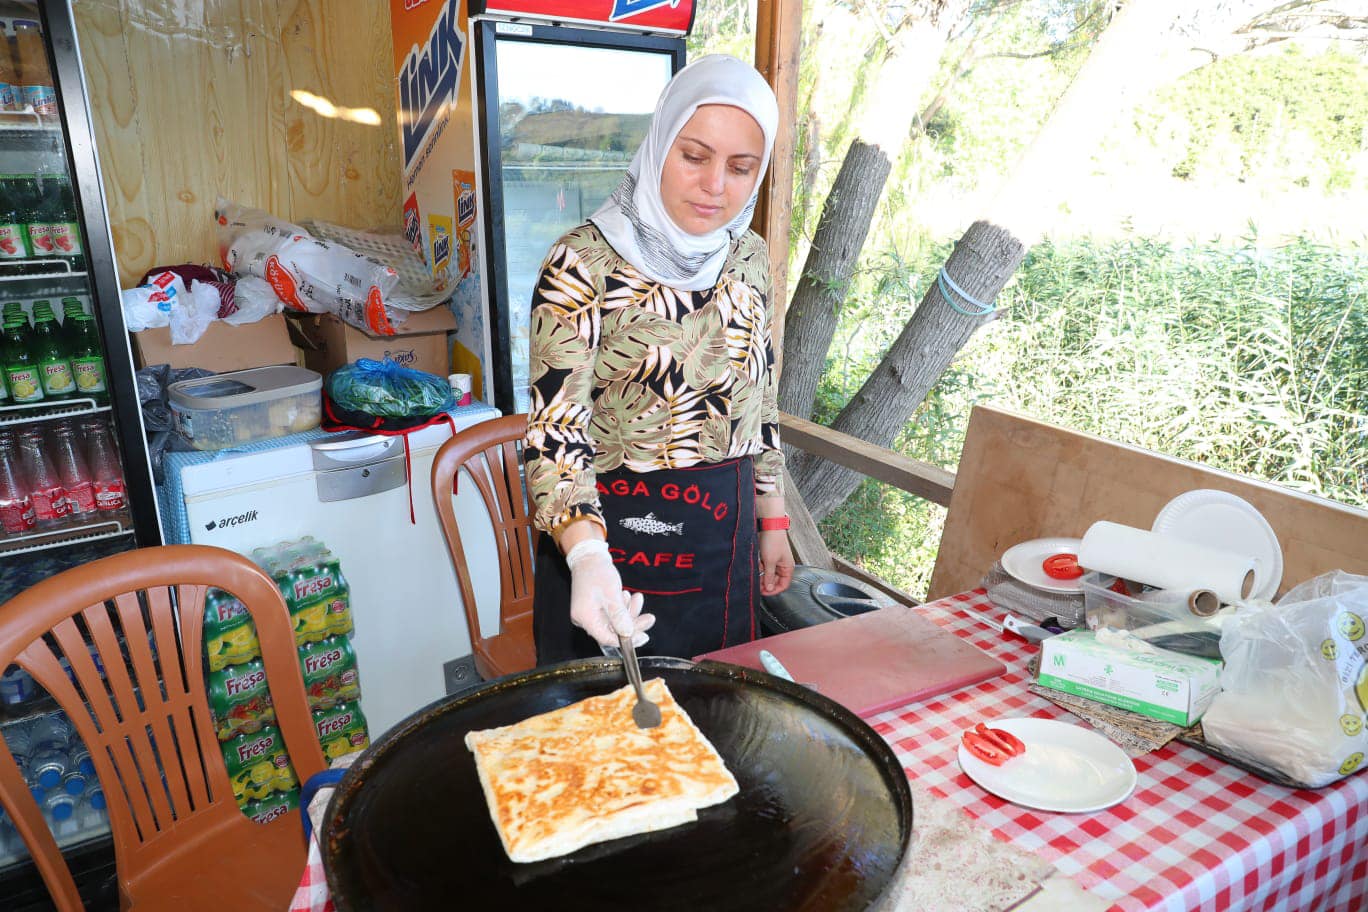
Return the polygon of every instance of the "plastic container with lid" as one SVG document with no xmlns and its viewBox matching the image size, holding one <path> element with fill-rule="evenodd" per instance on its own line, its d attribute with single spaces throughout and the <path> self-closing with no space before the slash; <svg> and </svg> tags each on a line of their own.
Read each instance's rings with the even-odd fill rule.
<svg viewBox="0 0 1368 912">
<path fill-rule="evenodd" d="M 1223 617 L 1196 615 L 1189 604 L 1191 593 L 1160 589 L 1095 572 L 1088 572 L 1080 580 L 1084 596 L 1087 628 L 1095 630 L 1106 627 L 1125 631 L 1157 647 L 1202 657 L 1220 657 L 1219 640 Z"/>
<path fill-rule="evenodd" d="M 317 372 L 289 365 L 254 368 L 172 383 L 168 390 L 175 428 L 195 449 L 215 450 L 313 429 L 320 424 L 322 376 Z"/>
</svg>

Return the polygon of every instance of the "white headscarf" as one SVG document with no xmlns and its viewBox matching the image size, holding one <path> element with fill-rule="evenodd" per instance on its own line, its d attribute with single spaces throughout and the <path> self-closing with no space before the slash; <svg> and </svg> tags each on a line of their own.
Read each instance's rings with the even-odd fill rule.
<svg viewBox="0 0 1368 912">
<path fill-rule="evenodd" d="M 711 288 L 720 276 L 731 241 L 745 231 L 751 219 L 763 175 L 768 165 L 778 121 L 777 103 L 772 89 L 752 66 L 727 55 L 707 55 L 684 67 L 667 85 L 660 96 L 646 138 L 637 151 L 620 186 L 590 218 L 618 254 L 647 277 L 687 292 Z M 739 214 L 728 225 L 703 235 L 692 235 L 679 228 L 667 213 L 660 192 L 661 170 L 676 136 L 698 107 L 709 104 L 731 105 L 747 112 L 757 121 L 764 135 L 764 152 L 753 191 Z"/>
</svg>

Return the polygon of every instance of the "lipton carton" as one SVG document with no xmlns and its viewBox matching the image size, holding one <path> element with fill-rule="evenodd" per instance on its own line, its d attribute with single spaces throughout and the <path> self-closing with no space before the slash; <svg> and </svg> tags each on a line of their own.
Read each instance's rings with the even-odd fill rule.
<svg viewBox="0 0 1368 912">
<path fill-rule="evenodd" d="M 278 792 L 286 792 L 298 786 L 297 777 L 290 763 L 280 731 L 274 726 L 265 726 L 258 732 L 238 736 L 223 745 L 226 766 L 235 797 L 240 807 L 244 807 L 249 801 L 258 801 Z"/>
<path fill-rule="evenodd" d="M 314 713 L 314 720 L 320 744 L 326 757 L 330 760 L 366 748 L 369 744 L 367 724 L 357 702 L 342 702 L 330 709 Z"/>
</svg>

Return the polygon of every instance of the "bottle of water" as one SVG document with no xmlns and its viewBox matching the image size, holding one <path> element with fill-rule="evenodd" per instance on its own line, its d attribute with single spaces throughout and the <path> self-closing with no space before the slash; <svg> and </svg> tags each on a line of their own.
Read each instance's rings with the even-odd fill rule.
<svg viewBox="0 0 1368 912">
<path fill-rule="evenodd" d="M 69 748 L 73 730 L 69 721 L 58 711 L 40 717 L 33 721 L 30 730 L 34 751 L 50 749 L 66 752 Z"/>
<path fill-rule="evenodd" d="M 6 726 L 0 733 L 21 771 L 26 769 L 28 763 L 33 750 L 31 736 L 27 725 L 21 721 Z"/>
<path fill-rule="evenodd" d="M 27 781 L 31 787 L 39 787 L 48 791 L 57 789 L 67 772 L 67 756 L 64 750 L 50 747 L 34 752 L 29 760 Z"/>
<path fill-rule="evenodd" d="M 90 753 L 82 743 L 77 742 L 72 747 L 69 753 L 68 767 L 72 770 L 78 770 L 89 779 L 93 779 L 95 775 L 95 768 Z"/>
<path fill-rule="evenodd" d="M 61 823 L 71 819 L 75 813 L 77 801 L 75 797 L 62 790 L 56 790 L 49 793 L 43 803 L 43 809 L 46 815 L 55 823 Z"/>
<path fill-rule="evenodd" d="M 103 793 L 98 784 L 94 784 L 80 800 L 77 806 L 77 816 L 82 830 L 91 830 L 107 826 L 108 817 Z"/>
<path fill-rule="evenodd" d="M 88 777 L 78 769 L 69 766 L 61 780 L 61 784 L 64 791 L 73 796 L 81 796 L 88 788 Z"/>
</svg>

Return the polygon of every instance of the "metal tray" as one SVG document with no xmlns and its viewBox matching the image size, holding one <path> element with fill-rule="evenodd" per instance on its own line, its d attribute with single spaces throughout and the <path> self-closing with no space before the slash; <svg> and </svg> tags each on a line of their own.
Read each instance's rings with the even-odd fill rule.
<svg viewBox="0 0 1368 912">
<path fill-rule="evenodd" d="M 397 725 L 356 761 L 338 787 L 328 807 L 322 837 L 328 885 L 339 912 L 436 908 L 593 910 L 620 909 L 704 911 L 863 910 L 875 905 L 889 888 L 911 838 L 913 811 L 907 776 L 886 742 L 857 716 L 827 698 L 764 673 L 723 663 L 643 656 L 643 676 L 662 676 L 677 700 L 718 750 L 740 784 L 740 793 L 724 804 L 702 810 L 696 823 L 590 846 L 558 859 L 532 864 L 509 862 L 495 831 L 464 735 L 469 731 L 504 725 L 621 687 L 626 681 L 620 661 L 604 659 L 580 660 L 510 676 L 463 695 L 436 702 Z"/>
</svg>

